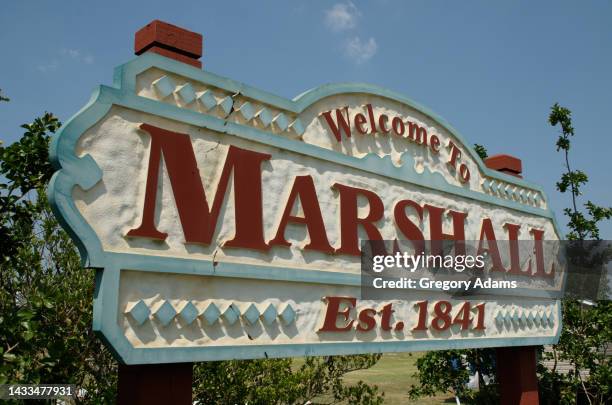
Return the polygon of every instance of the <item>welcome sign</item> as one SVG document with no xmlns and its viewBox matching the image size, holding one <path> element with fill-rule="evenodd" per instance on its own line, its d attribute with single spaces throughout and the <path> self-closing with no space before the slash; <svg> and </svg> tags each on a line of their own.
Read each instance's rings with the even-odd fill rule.
<svg viewBox="0 0 612 405">
<path fill-rule="evenodd" d="M 361 244 L 364 240 L 408 241 L 414 245 L 426 240 L 475 240 L 485 247 L 498 272 L 557 282 L 559 277 L 541 261 L 541 241 L 558 239 L 557 228 L 542 189 L 519 178 L 487 169 L 466 141 L 440 117 L 395 92 L 364 84 L 333 84 L 320 87 L 289 100 L 152 53 L 146 53 L 116 69 L 112 86 L 99 86 L 89 103 L 61 129 L 50 150 L 57 168 L 48 193 L 55 212 L 78 245 L 86 267 L 97 269 L 93 327 L 124 363 L 134 364 L 457 348 L 547 344 L 557 341 L 561 327 L 560 304 L 554 297 L 535 291 L 527 297 L 497 297 L 492 302 L 458 297 L 438 301 L 427 299 L 427 286 L 419 298 L 382 301 L 362 297 Z M 534 247 L 528 267 L 516 251 L 497 252 L 490 246 L 499 241 L 530 240 Z"/>
</svg>

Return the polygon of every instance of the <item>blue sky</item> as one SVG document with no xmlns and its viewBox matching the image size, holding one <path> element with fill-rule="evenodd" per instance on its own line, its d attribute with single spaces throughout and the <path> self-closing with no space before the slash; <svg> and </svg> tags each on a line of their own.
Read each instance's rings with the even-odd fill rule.
<svg viewBox="0 0 612 405">
<path fill-rule="evenodd" d="M 83 106 L 95 85 L 111 83 L 113 67 L 133 58 L 133 33 L 153 19 L 160 19 L 204 34 L 203 68 L 289 98 L 323 83 L 352 81 L 372 83 L 400 92 L 444 117 L 470 142 L 484 144 L 491 154 L 506 153 L 522 158 L 525 178 L 544 186 L 561 225 L 566 222 L 561 209 L 569 204 L 569 196 L 559 194 L 554 186 L 562 170 L 562 156 L 554 150 L 557 131 L 547 124 L 548 109 L 556 100 L 573 111 L 576 134 L 572 159 L 574 166 L 588 173 L 591 181 L 584 191 L 588 199 L 611 206 L 612 131 L 608 121 L 612 113 L 612 2 L 599 1 L 404 1 L 382 0 L 360 1 L 235 1 L 227 2 L 183 1 L 6 1 L 0 14 L 0 87 L 12 102 L 0 104 L 0 139 L 9 144 L 21 134 L 19 127 L 47 109 L 65 120 Z M 602 224 L 602 238 L 612 239 L 612 223 Z"/>
</svg>

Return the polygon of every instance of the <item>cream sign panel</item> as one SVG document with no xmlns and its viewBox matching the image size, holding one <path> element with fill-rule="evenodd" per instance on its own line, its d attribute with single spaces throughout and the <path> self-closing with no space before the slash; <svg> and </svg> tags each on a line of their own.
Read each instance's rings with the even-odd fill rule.
<svg viewBox="0 0 612 405">
<path fill-rule="evenodd" d="M 560 330 L 560 302 L 538 295 L 483 301 L 465 299 L 433 300 L 424 289 L 409 300 L 370 300 L 361 298 L 361 240 L 475 240 L 489 246 L 499 240 L 530 240 L 536 248 L 533 265 L 517 267 L 513 252 L 499 252 L 500 267 L 510 274 L 551 280 L 557 286 L 559 277 L 537 259 L 539 242 L 559 239 L 554 220 L 541 189 L 518 178 L 488 170 L 458 133 L 437 116 L 400 95 L 376 87 L 352 84 L 323 86 L 288 100 L 153 54 L 145 54 L 116 69 L 113 87 L 99 86 L 90 103 L 69 122 L 54 141 L 52 155 L 58 169 L 48 191 L 54 209 L 79 246 L 85 265 L 97 269 L 94 328 L 124 362 L 131 364 L 435 349 L 440 348 L 545 344 L 556 341 Z"/>
</svg>

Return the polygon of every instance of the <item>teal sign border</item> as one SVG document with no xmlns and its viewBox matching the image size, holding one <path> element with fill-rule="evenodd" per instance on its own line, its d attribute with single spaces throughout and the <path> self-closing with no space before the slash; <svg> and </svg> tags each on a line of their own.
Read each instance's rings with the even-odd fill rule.
<svg viewBox="0 0 612 405">
<path fill-rule="evenodd" d="M 519 178 L 504 175 L 487 168 L 461 135 L 440 117 L 409 99 L 394 92 L 375 86 L 357 83 L 331 84 L 315 88 L 290 100 L 152 53 L 146 53 L 115 69 L 112 86 L 97 86 L 88 103 L 66 123 L 54 138 L 50 147 L 50 158 L 56 170 L 48 186 L 48 198 L 58 219 L 78 246 L 83 266 L 96 269 L 93 330 L 111 347 L 118 359 L 127 364 L 207 361 L 233 359 L 434 350 L 438 349 L 537 345 L 557 343 L 561 329 L 560 305 L 556 315 L 559 322 L 557 334 L 552 337 L 484 338 L 450 340 L 436 339 L 384 342 L 362 342 L 266 345 L 185 347 L 173 348 L 135 348 L 127 340 L 117 324 L 119 282 L 121 269 L 199 275 L 360 286 L 360 275 L 353 274 L 275 267 L 220 263 L 213 268 L 210 261 L 161 257 L 148 255 L 106 252 L 94 231 L 81 215 L 72 198 L 72 190 L 77 185 L 86 191 L 102 179 L 102 171 L 90 155 L 75 156 L 76 145 L 81 135 L 105 116 L 113 104 L 258 142 L 428 188 L 551 219 L 558 234 L 558 227 L 552 210 L 528 206 L 447 183 L 440 175 L 427 172 L 417 175 L 406 161 L 398 168 L 389 159 L 370 154 L 360 159 L 246 126 L 136 95 L 136 76 L 153 67 L 279 108 L 298 114 L 319 100 L 332 95 L 358 93 L 384 97 L 407 105 L 426 114 L 459 140 L 486 176 L 519 186 L 536 190 L 544 195 L 542 188 Z M 549 299 L 553 292 L 541 291 L 533 295 Z"/>
</svg>

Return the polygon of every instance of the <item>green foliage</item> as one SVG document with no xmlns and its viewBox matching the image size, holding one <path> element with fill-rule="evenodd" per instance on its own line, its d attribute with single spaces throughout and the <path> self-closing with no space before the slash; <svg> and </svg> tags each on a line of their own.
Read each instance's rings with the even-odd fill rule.
<svg viewBox="0 0 612 405">
<path fill-rule="evenodd" d="M 26 131 L 21 139 L 8 147 L 0 147 L 0 172 L 3 179 L 0 183 L 0 244 L 3 248 L 1 260 L 5 263 L 13 258 L 17 251 L 28 244 L 32 226 L 35 221 L 35 215 L 40 212 L 40 206 L 28 198 L 38 189 L 43 189 L 53 173 L 48 157 L 49 132 L 54 133 L 60 126 L 59 120 L 50 113 L 45 113 L 42 117 L 38 118 L 31 124 L 27 124 L 22 126 Z"/>
<path fill-rule="evenodd" d="M 582 194 L 580 187 L 588 182 L 588 176 L 583 172 L 579 170 L 576 170 L 571 172 L 563 173 L 560 181 L 556 183 L 557 190 L 564 194 L 569 188 L 573 190 L 577 196 Z"/>
<path fill-rule="evenodd" d="M 19 247 L 16 254 L 1 265 L 0 320 L 0 381 L 26 383 L 73 383 L 89 392 L 87 403 L 110 403 L 115 394 L 116 365 L 112 357 L 93 334 L 91 328 L 91 320 L 94 283 L 93 271 L 81 269 L 79 256 L 72 242 L 58 225 L 49 208 L 43 193 L 38 193 L 33 207 L 41 211 L 33 214 L 28 243 Z M 28 234 L 28 229 L 23 229 L 21 234 Z"/>
<path fill-rule="evenodd" d="M 447 350 L 430 352 L 418 359 L 416 363 L 418 371 L 415 375 L 419 380 L 419 386 L 412 385 L 409 391 L 410 398 L 414 400 L 422 397 L 435 395 L 441 392 L 448 392 L 458 396 L 466 403 L 483 404 L 495 403 L 499 399 L 495 382 L 495 349 L 468 349 L 466 350 Z M 480 391 L 472 391 L 467 386 L 470 374 L 478 371 Z M 485 376 L 489 378 L 489 383 L 485 384 Z"/>
<path fill-rule="evenodd" d="M 474 148 L 479 157 L 483 160 L 485 160 L 488 156 L 488 152 L 486 148 L 482 145 L 478 144 L 474 144 Z"/>
<path fill-rule="evenodd" d="M 540 382 L 540 395 L 545 404 L 574 404 L 577 400 L 595 404 L 604 404 L 612 402 L 612 366 L 608 347 L 612 341 L 612 303 L 608 301 L 598 301 L 594 306 L 588 307 L 575 300 L 565 300 L 563 304 L 563 327 L 559 342 L 550 353 L 544 353 L 541 358 L 554 361 L 552 371 L 539 364 Z M 581 187 L 588 183 L 588 176 L 580 170 L 571 170 L 569 155 L 571 148 L 570 138 L 575 135 L 570 110 L 556 103 L 552 106 L 548 122 L 553 126 L 561 125 L 561 132 L 557 141 L 557 151 L 563 151 L 565 159 L 565 170 L 556 188 L 562 193 L 570 191 L 572 199 L 572 207 L 564 210 L 565 215 L 569 218 L 567 239 L 571 240 L 600 239 L 598 223 L 612 218 L 612 208 L 599 206 L 590 201 L 585 202 L 586 214 L 578 209 L 578 197 L 582 194 Z M 556 367 L 559 361 L 569 362 L 573 367 L 573 372 L 564 375 L 557 373 Z M 609 262 L 609 257 L 594 257 L 600 264 Z M 588 376 L 581 374 L 588 370 Z"/>
<path fill-rule="evenodd" d="M 292 367 L 292 359 L 275 359 L 200 363 L 194 367 L 194 384 L 195 398 L 203 403 L 228 404 L 242 403 L 257 404 L 291 404 L 296 403 L 329 404 L 341 402 L 356 404 L 380 404 L 383 400 L 376 387 L 359 381 L 357 385 L 347 386 L 343 384 L 342 378 L 346 373 L 371 367 L 378 361 L 381 355 L 360 355 L 356 356 L 313 357 L 306 358 L 303 365 L 298 368 Z"/>
<path fill-rule="evenodd" d="M 459 393 L 465 391 L 464 387 L 469 379 L 469 369 L 465 367 L 462 350 L 447 350 L 441 351 L 430 352 L 418 359 L 416 363 L 418 371 L 416 375 L 419 378 L 420 386 L 411 386 L 409 393 L 411 399 L 416 399 L 423 396 L 432 396 L 439 392 L 455 392 L 455 390 Z M 457 367 L 454 366 L 454 361 L 459 361 L 461 366 Z"/>
<path fill-rule="evenodd" d="M 567 235 L 568 240 L 576 240 L 581 239 L 581 235 L 590 239 L 600 239 L 598 223 L 603 220 L 607 220 L 612 218 L 612 208 L 601 207 L 596 205 L 589 200 L 585 205 L 587 212 L 586 216 L 583 212 L 573 210 L 569 208 L 565 208 L 564 211 L 565 215 L 569 217 L 568 227 L 572 230 Z"/>
<path fill-rule="evenodd" d="M 44 190 L 54 171 L 48 161 L 48 146 L 51 134 L 59 129 L 61 123 L 51 114 L 47 113 L 30 124 L 22 126 L 26 132 L 19 141 L 7 147 L 0 147 L 0 296 L 0 383 L 72 383 L 85 390 L 86 394 L 78 399 L 79 403 L 105 404 L 115 402 L 117 381 L 117 365 L 109 351 L 94 335 L 91 328 L 94 285 L 94 270 L 82 269 L 77 249 L 51 213 Z M 361 382 L 352 386 L 343 384 L 343 376 L 348 372 L 370 367 L 378 361 L 380 355 L 308 358 L 303 366 L 293 370 L 291 359 L 236 361 L 195 364 L 194 369 L 194 397 L 205 403 L 302 403 L 319 399 L 321 403 L 346 402 L 364 404 L 380 404 L 382 400 L 375 387 Z"/>
<path fill-rule="evenodd" d="M 599 234 L 598 223 L 603 220 L 607 220 L 612 218 L 612 207 L 601 207 L 589 201 L 583 206 L 586 208 L 586 213 L 578 209 L 577 199 L 582 193 L 581 187 L 588 183 L 588 177 L 582 170 L 572 170 L 569 158 L 569 153 L 571 149 L 571 143 L 570 138 L 575 135 L 570 110 L 555 103 L 551 108 L 548 120 L 553 127 L 559 125 L 561 130 L 557 140 L 557 151 L 563 150 L 565 161 L 565 171 L 562 175 L 560 181 L 556 183 L 557 189 L 562 193 L 570 191 L 572 199 L 572 207 L 564 210 L 565 215 L 569 218 L 568 227 L 570 231 L 567 236 L 569 240 L 590 239 L 599 239 Z"/>
<path fill-rule="evenodd" d="M 542 358 L 546 360 L 554 360 L 553 370 L 549 370 L 540 364 L 538 370 L 540 376 L 540 389 L 542 402 L 546 404 L 576 404 L 577 397 L 588 398 L 588 402 L 592 404 L 606 404 L 612 402 L 612 364 L 609 357 L 612 347 L 608 347 L 612 341 L 612 301 L 600 301 L 595 305 L 589 308 L 574 300 L 563 301 L 563 317 L 564 327 L 559 342 L 550 353 L 543 353 Z M 557 364 L 562 361 L 569 362 L 573 367 L 573 372 L 566 374 L 557 373 Z M 588 376 L 582 374 L 588 370 Z"/>
<path fill-rule="evenodd" d="M 571 120 L 571 111 L 565 107 L 561 107 L 557 102 L 551 108 L 548 120 L 553 127 L 560 124 L 562 133 L 559 137 L 557 143 L 557 151 L 562 150 L 569 150 L 570 144 L 569 137 L 574 135 L 574 129 Z"/>
<path fill-rule="evenodd" d="M 19 141 L 7 147 L 0 148 L 0 173 L 3 180 L 0 184 L 0 235 L 2 246 L 0 270 L 0 383 L 73 383 L 86 390 L 92 403 L 109 403 L 115 395 L 116 365 L 109 353 L 98 341 L 91 332 L 94 271 L 81 269 L 79 256 L 71 240 L 58 225 L 48 206 L 44 189 L 53 172 L 48 160 L 48 145 L 50 137 L 61 125 L 52 114 L 47 113 L 30 124 L 24 125 L 25 133 Z"/>
</svg>

